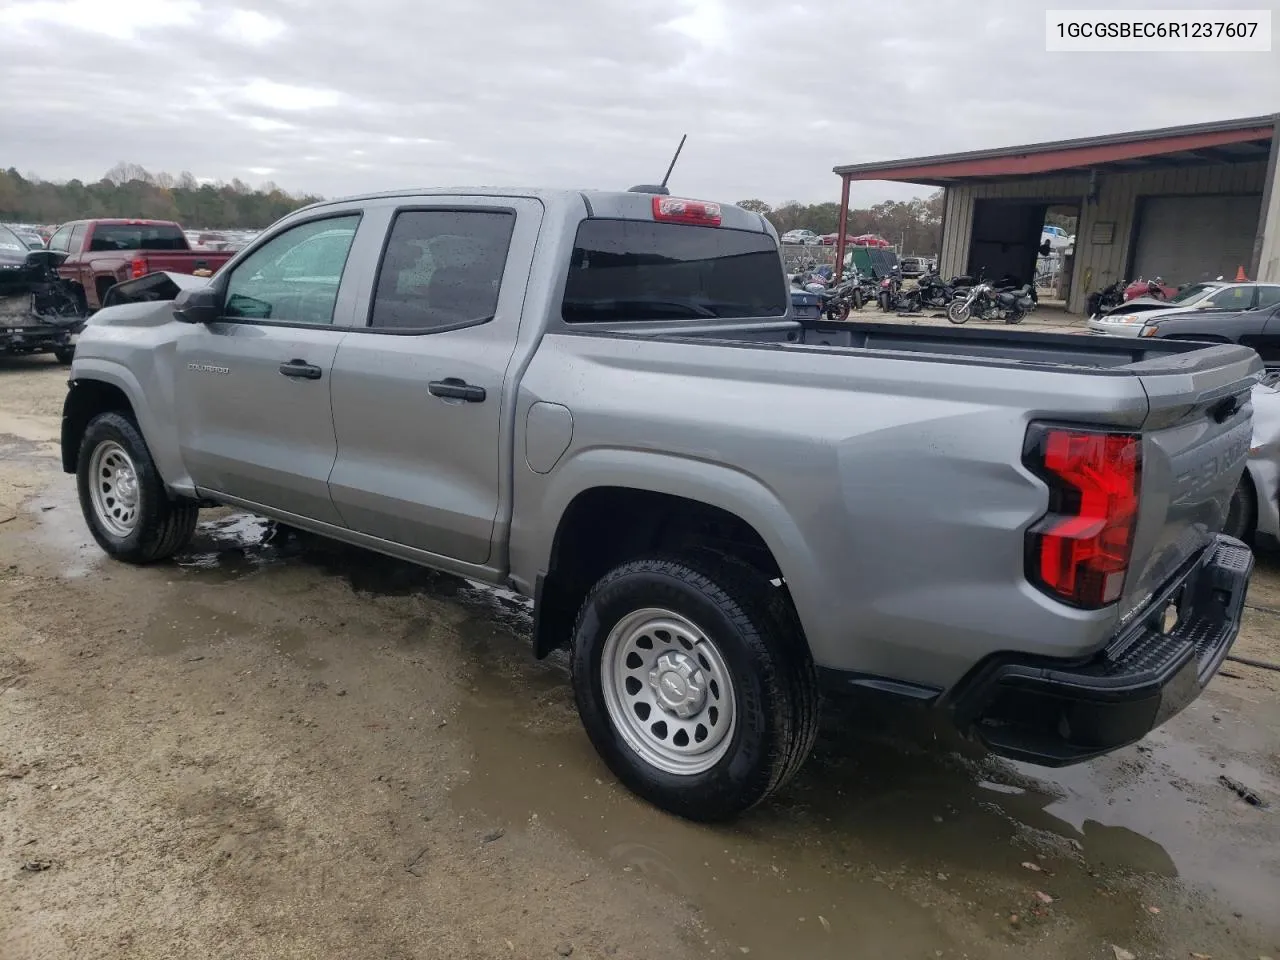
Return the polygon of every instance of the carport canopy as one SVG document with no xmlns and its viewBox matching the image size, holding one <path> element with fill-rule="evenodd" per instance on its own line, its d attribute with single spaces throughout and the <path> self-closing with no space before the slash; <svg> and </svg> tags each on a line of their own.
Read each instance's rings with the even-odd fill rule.
<svg viewBox="0 0 1280 960">
<path fill-rule="evenodd" d="M 1180 219 L 1178 231 L 1223 246 L 1223 258 L 1248 266 L 1251 276 L 1279 270 L 1280 196 L 1275 196 L 1277 130 L 1280 126 L 1280 114 L 965 152 L 834 166 L 842 181 L 837 264 L 843 264 L 849 191 L 851 181 L 880 180 L 968 190 L 967 196 L 1031 198 L 1024 189 L 1015 189 L 1014 184 L 1047 183 L 1049 178 L 1087 177 L 1089 201 L 1095 200 L 1093 184 L 1116 178 L 1134 185 L 1134 196 L 1192 194 L 1224 197 L 1210 215 L 1223 221 L 1223 243 L 1188 217 L 1197 201 L 1172 199 L 1166 212 L 1153 202 L 1137 212 L 1094 209 L 1095 219 L 1118 221 L 1122 228 L 1114 240 L 1118 251 L 1109 258 L 1105 271 L 1118 273 L 1140 261 L 1177 265 L 1186 259 L 1171 241 L 1154 248 L 1155 225 L 1163 212 Z M 1139 235 L 1129 227 L 1143 213 L 1152 228 L 1136 255 L 1127 251 L 1131 240 Z M 1159 173 L 1161 189 L 1143 187 Z M 1062 201 L 1064 197 L 1046 195 L 1040 199 L 1049 204 Z M 1235 178 L 1221 172 L 1231 170 L 1253 172 Z M 1248 195 L 1229 200 L 1227 193 Z"/>
<path fill-rule="evenodd" d="M 846 180 L 882 180 L 944 187 L 963 180 L 998 179 L 1070 170 L 1139 171 L 1154 166 L 1186 166 L 1267 160 L 1277 121 L 1275 115 L 1226 121 L 944 155 L 838 166 L 833 171 Z"/>
</svg>

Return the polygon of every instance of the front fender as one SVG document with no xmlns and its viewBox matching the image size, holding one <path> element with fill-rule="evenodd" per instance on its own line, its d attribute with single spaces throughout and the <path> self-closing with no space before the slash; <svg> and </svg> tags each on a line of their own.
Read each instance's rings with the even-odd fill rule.
<svg viewBox="0 0 1280 960">
<path fill-rule="evenodd" d="M 63 409 L 61 445 L 63 471 L 74 472 L 84 425 L 99 412 L 100 400 L 93 396 L 93 384 L 104 384 L 117 390 L 124 396 L 161 476 L 168 488 L 178 493 L 193 488 L 180 458 L 175 428 L 171 419 L 163 419 L 146 399 L 146 393 L 134 372 L 120 363 L 105 359 L 76 357 L 73 364 L 73 374 Z"/>
</svg>

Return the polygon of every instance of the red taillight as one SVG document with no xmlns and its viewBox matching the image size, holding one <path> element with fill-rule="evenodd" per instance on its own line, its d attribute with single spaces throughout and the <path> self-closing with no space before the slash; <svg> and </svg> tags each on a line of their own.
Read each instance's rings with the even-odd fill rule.
<svg viewBox="0 0 1280 960">
<path fill-rule="evenodd" d="M 654 220 L 706 226 L 719 226 L 721 222 L 721 208 L 719 204 L 711 202 L 677 198 L 666 196 L 655 196 L 651 202 Z"/>
<path fill-rule="evenodd" d="M 1027 532 L 1027 576 L 1037 585 L 1056 598 L 1081 608 L 1096 609 L 1114 602 L 1120 597 L 1131 554 L 1138 511 L 1141 471 L 1141 439 L 1135 434 L 1100 432 L 1032 425 L 1028 433 L 1023 462 L 1050 486 L 1049 512 Z"/>
<path fill-rule="evenodd" d="M 148 261 L 142 257 L 136 257 L 131 260 L 130 269 L 131 278 L 139 278 L 146 275 L 149 271 Z"/>
</svg>

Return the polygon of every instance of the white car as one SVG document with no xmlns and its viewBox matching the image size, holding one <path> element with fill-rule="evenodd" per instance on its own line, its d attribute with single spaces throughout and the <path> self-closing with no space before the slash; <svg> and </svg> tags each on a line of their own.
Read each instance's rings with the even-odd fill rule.
<svg viewBox="0 0 1280 960">
<path fill-rule="evenodd" d="M 817 245 L 821 243 L 819 236 L 811 230 L 803 229 L 797 229 L 786 232 L 780 237 L 782 244 L 803 245 Z"/>
<path fill-rule="evenodd" d="M 1139 337 L 1144 324 L 1150 321 L 1202 310 L 1238 310 L 1251 299 L 1254 283 L 1241 283 L 1210 281 L 1187 287 L 1167 301 L 1149 297 L 1142 297 L 1126 302 L 1108 314 L 1091 317 L 1087 324 L 1092 333 L 1118 336 Z"/>
<path fill-rule="evenodd" d="M 1041 244 L 1048 242 L 1051 252 L 1061 251 L 1072 245 L 1074 235 L 1068 235 L 1063 228 L 1051 225 L 1042 226 Z"/>
</svg>

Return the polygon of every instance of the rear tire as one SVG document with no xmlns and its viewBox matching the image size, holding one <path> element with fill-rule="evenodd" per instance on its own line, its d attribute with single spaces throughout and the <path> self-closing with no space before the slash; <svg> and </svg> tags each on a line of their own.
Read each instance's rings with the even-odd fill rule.
<svg viewBox="0 0 1280 960">
<path fill-rule="evenodd" d="M 848 301 L 844 301 L 836 306 L 827 309 L 827 320 L 838 322 L 847 320 L 850 314 L 850 305 Z"/>
<path fill-rule="evenodd" d="M 1230 501 L 1228 513 L 1222 533 L 1247 543 L 1252 541 L 1256 529 L 1257 507 L 1257 496 L 1247 472 L 1241 479 Z"/>
<path fill-rule="evenodd" d="M 89 422 L 79 448 L 76 475 L 81 510 L 93 536 L 105 553 L 124 562 L 143 564 L 166 559 L 189 544 L 200 512 L 197 502 L 171 499 L 136 424 L 126 416 L 112 412 L 99 415 Z"/>
<path fill-rule="evenodd" d="M 54 355 L 58 363 L 65 365 L 69 365 L 73 362 L 75 349 L 74 345 L 58 347 L 54 349 Z"/>
<path fill-rule="evenodd" d="M 755 806 L 793 777 L 811 751 L 821 708 L 816 675 L 789 601 L 764 575 L 742 562 L 706 550 L 678 556 L 636 559 L 610 570 L 591 590 L 579 614 L 573 642 L 572 671 L 575 696 L 583 726 L 601 758 L 629 789 L 664 810 L 697 821 L 726 821 Z"/>
</svg>

